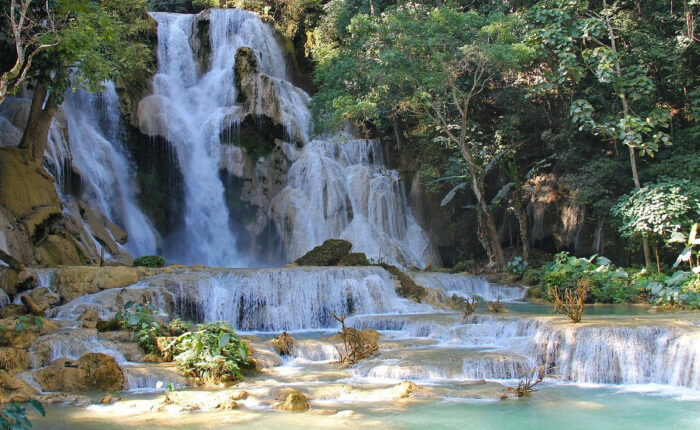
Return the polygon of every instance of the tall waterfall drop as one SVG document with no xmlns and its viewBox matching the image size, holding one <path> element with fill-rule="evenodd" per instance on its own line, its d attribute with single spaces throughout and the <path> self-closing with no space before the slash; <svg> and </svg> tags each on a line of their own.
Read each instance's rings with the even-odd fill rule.
<svg viewBox="0 0 700 430">
<path fill-rule="evenodd" d="M 269 219 L 283 243 L 285 260 L 294 260 L 327 238 L 342 237 L 353 241 L 355 252 L 365 252 L 369 257 L 390 261 L 403 266 L 423 266 L 440 261 L 425 234 L 412 217 L 398 173 L 385 168 L 379 142 L 349 139 L 345 136 L 309 142 L 311 116 L 306 106 L 310 96 L 290 82 L 286 56 L 271 28 L 254 13 L 233 9 L 208 11 L 205 15 L 151 13 L 158 23 L 158 72 L 154 78 L 154 93 L 140 101 L 138 112 L 139 129 L 146 135 L 162 137 L 174 147 L 184 183 L 184 225 L 164 251 L 170 261 L 232 267 L 257 265 L 256 256 L 239 253 L 237 232 L 243 231 L 245 220 L 236 218 L 228 201 L 229 185 L 222 180 L 220 169 L 224 166 L 235 176 L 243 172 L 240 150 L 221 138 L 238 131 L 245 118 L 266 116 L 284 129 L 287 142 L 266 142 L 284 152 L 285 162 L 292 163 L 286 178 L 287 187 L 261 204 L 257 217 Z M 238 55 L 246 50 L 255 54 L 248 69 L 254 69 L 252 78 L 239 73 Z M 259 168 L 260 158 L 252 163 Z"/>
</svg>

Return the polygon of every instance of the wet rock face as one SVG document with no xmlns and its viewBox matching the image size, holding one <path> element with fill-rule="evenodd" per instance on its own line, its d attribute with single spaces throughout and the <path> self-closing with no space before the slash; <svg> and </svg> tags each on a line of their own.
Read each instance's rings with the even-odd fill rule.
<svg viewBox="0 0 700 430">
<path fill-rule="evenodd" d="M 80 315 L 79 320 L 83 328 L 96 328 L 98 323 L 100 320 L 99 316 L 95 310 L 91 309 L 87 309 Z"/>
<path fill-rule="evenodd" d="M 122 370 L 113 358 L 105 354 L 97 353 L 89 353 L 82 356 L 79 360 L 59 359 L 52 362 L 46 369 L 40 370 L 36 373 L 36 378 L 43 391 L 117 391 L 124 388 L 124 376 Z"/>
</svg>

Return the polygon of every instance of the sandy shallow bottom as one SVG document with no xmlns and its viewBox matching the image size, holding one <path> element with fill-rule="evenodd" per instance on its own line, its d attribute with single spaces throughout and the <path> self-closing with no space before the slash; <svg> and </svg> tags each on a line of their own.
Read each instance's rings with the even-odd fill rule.
<svg viewBox="0 0 700 430">
<path fill-rule="evenodd" d="M 634 387 L 602 387 L 590 388 L 568 385 L 546 384 L 529 399 L 499 401 L 464 399 L 413 399 L 385 402 L 328 402 L 303 413 L 286 413 L 245 409 L 219 412 L 167 413 L 146 413 L 132 414 L 115 406 L 107 407 L 98 406 L 82 407 L 51 406 L 47 407 L 47 417 L 34 419 L 34 429 L 136 429 L 159 428 L 198 429 L 345 429 L 367 428 L 380 429 L 580 429 L 700 429 L 700 399 L 691 400 L 681 391 L 675 393 L 663 392 L 641 393 L 628 390 L 654 390 L 659 387 L 642 386 Z M 152 401 L 161 394 L 130 396 L 129 400 Z M 338 412 L 327 416 L 328 408 Z"/>
</svg>

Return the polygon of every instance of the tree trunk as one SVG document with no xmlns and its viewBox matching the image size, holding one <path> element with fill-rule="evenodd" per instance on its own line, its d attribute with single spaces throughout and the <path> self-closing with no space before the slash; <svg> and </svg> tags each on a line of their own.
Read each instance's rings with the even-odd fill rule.
<svg viewBox="0 0 700 430">
<path fill-rule="evenodd" d="M 394 114 L 393 119 L 393 127 L 397 144 L 397 150 L 400 151 L 404 145 L 403 125 L 401 120 L 398 116 L 398 114 Z"/>
<path fill-rule="evenodd" d="M 529 261 L 529 241 L 528 236 L 526 215 L 524 209 L 521 198 L 520 191 L 521 190 L 517 190 L 515 197 L 516 214 L 518 219 L 520 231 L 520 236 L 522 244 L 522 256 L 524 261 Z"/>
<path fill-rule="evenodd" d="M 483 184 L 474 170 L 471 175 L 473 191 L 477 197 L 477 208 L 478 216 L 482 217 L 483 224 L 482 225 L 484 238 L 488 241 L 487 253 L 490 253 L 489 257 L 499 270 L 505 269 L 506 264 L 498 233 L 493 216 L 484 198 L 484 189 Z"/>
<path fill-rule="evenodd" d="M 58 108 L 54 93 L 49 94 L 47 100 L 48 86 L 43 83 L 38 83 L 35 89 L 29 115 L 19 148 L 26 150 L 34 161 L 41 163 L 43 158 L 48 139 L 48 136 L 52 120 Z"/>
</svg>

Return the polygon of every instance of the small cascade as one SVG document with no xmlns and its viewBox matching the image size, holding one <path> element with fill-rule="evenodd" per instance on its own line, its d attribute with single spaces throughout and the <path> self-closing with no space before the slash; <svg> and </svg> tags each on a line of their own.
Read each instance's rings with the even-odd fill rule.
<svg viewBox="0 0 700 430">
<path fill-rule="evenodd" d="M 552 373 L 563 379 L 580 383 L 635 384 L 651 383 L 684 386 L 695 389 L 700 389 L 700 332 L 679 327 L 654 326 L 644 327 L 616 326 L 552 327 L 544 324 L 534 336 L 534 346 L 531 354 L 540 362 L 553 367 Z"/>
<path fill-rule="evenodd" d="M 145 391 L 166 390 L 170 384 L 176 388 L 182 388 L 188 386 L 186 378 L 178 374 L 174 366 L 167 366 L 139 365 L 129 364 L 122 367 L 125 378 L 127 390 L 134 391 Z"/>
<path fill-rule="evenodd" d="M 34 367 L 42 367 L 47 365 L 56 359 L 63 358 L 74 360 L 78 359 L 87 353 L 103 353 L 114 358 L 116 362 L 122 364 L 128 361 L 122 352 L 115 348 L 108 342 L 103 339 L 98 339 L 97 333 L 82 332 L 78 332 L 59 331 L 54 334 L 41 338 L 30 347 L 30 355 L 33 361 Z M 70 332 L 70 336 L 66 335 Z"/>
<path fill-rule="evenodd" d="M 507 286 L 491 284 L 481 277 L 459 274 L 455 274 L 428 272 L 415 272 L 410 274 L 416 283 L 422 286 L 442 291 L 449 296 L 456 295 L 464 297 L 471 297 L 478 296 L 487 301 L 494 301 L 498 300 L 509 301 L 524 300 L 528 288 L 519 286 Z"/>
<path fill-rule="evenodd" d="M 196 286 L 196 296 L 201 319 L 209 321 L 222 320 L 230 322 L 238 329 L 249 331 L 271 331 L 334 328 L 339 325 L 332 315 L 341 315 L 399 312 L 405 312 L 414 307 L 412 303 L 396 296 L 392 279 L 385 270 L 373 268 L 331 268 L 323 270 L 300 268 L 281 270 L 275 269 L 251 271 L 247 270 L 234 271 L 202 279 Z"/>
<path fill-rule="evenodd" d="M 50 315 L 61 319 L 74 320 L 87 309 L 95 309 L 103 320 L 111 318 L 128 299 L 142 303 L 148 301 L 161 311 L 170 315 L 197 321 L 227 321 L 241 331 L 271 331 L 317 329 L 331 329 L 339 326 L 333 315 L 385 313 L 405 313 L 426 310 L 426 307 L 398 297 L 391 276 L 381 268 L 367 267 L 299 268 L 281 269 L 237 269 L 205 271 L 174 276 L 166 275 L 155 276 L 125 289 L 107 290 L 78 298 L 51 311 Z"/>
<path fill-rule="evenodd" d="M 304 340 L 295 340 L 291 353 L 292 357 L 308 361 L 336 361 L 340 360 L 340 356 L 336 347 L 332 343 L 314 340 L 306 339 Z"/>
<path fill-rule="evenodd" d="M 416 222 L 408 205 L 403 184 L 396 171 L 387 169 L 384 164 L 381 146 L 378 141 L 350 139 L 342 135 L 330 140 L 315 140 L 309 143 L 296 155 L 288 174 L 288 185 L 273 201 L 272 216 L 283 239 L 287 257 L 292 261 L 328 238 L 344 238 L 353 242 L 353 252 L 363 252 L 370 258 L 389 261 L 403 267 L 423 267 L 428 264 L 439 264 L 439 259 L 425 233 Z"/>
</svg>

